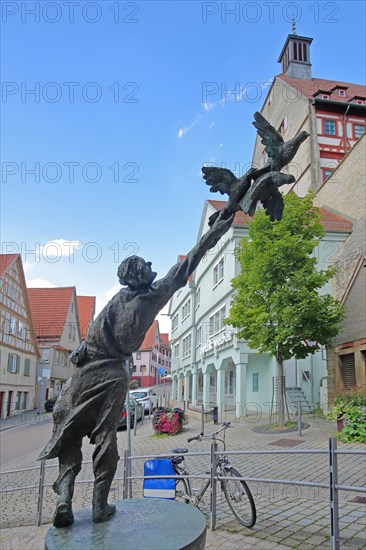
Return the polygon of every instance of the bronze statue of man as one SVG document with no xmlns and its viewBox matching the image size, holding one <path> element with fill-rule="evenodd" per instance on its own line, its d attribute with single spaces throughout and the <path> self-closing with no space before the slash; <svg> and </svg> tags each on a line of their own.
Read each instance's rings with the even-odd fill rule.
<svg viewBox="0 0 366 550">
<path fill-rule="evenodd" d="M 86 435 L 95 446 L 93 457 L 94 484 L 92 510 L 94 523 L 105 522 L 115 511 L 115 507 L 107 502 L 110 487 L 116 471 L 118 459 L 116 430 L 128 387 L 129 374 L 125 366 L 126 362 L 142 343 L 146 333 L 156 316 L 177 290 L 184 286 L 206 252 L 214 246 L 230 227 L 234 216 L 223 209 L 213 225 L 186 257 L 171 268 L 165 277 L 155 282 L 156 273 L 151 270 L 151 263 L 135 256 L 125 259 L 118 268 L 119 281 L 124 286 L 103 309 L 88 332 L 87 337 L 71 357 L 76 366 L 74 373 L 64 386 L 56 403 L 53 414 L 54 424 L 52 437 L 41 453 L 39 459 L 59 458 L 59 475 L 53 486 L 55 492 L 59 495 L 53 523 L 57 527 L 67 526 L 73 523 L 72 501 L 75 479 L 81 468 L 82 458 L 82 440 Z"/>
</svg>

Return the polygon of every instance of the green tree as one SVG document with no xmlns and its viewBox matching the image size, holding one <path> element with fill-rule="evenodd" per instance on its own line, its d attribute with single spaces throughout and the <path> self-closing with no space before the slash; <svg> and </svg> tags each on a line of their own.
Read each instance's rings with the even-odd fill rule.
<svg viewBox="0 0 366 550">
<path fill-rule="evenodd" d="M 330 348 L 333 339 L 340 330 L 345 311 L 342 305 L 330 295 L 320 295 L 319 291 L 333 276 L 335 272 L 333 267 L 323 270 L 316 270 L 316 259 L 312 253 L 324 233 L 320 220 L 319 211 L 313 207 L 313 197 L 309 195 L 302 199 L 293 194 L 289 194 L 284 197 L 285 205 L 284 213 L 281 221 L 271 222 L 263 210 L 258 210 L 249 226 L 249 238 L 244 237 L 236 251 L 237 258 L 241 266 L 241 272 L 232 282 L 235 292 L 230 311 L 230 315 L 225 322 L 238 329 L 238 336 L 248 341 L 250 347 L 262 353 L 267 352 L 276 358 L 278 377 L 278 409 L 280 427 L 284 425 L 284 407 L 283 362 L 293 357 L 300 359 L 316 352 L 315 345 L 307 346 L 303 339 L 316 342 Z"/>
</svg>

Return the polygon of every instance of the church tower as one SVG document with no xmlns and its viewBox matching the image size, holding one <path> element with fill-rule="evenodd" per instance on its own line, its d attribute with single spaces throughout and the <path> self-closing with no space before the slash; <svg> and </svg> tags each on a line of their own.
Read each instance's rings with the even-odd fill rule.
<svg viewBox="0 0 366 550">
<path fill-rule="evenodd" d="M 298 36 L 296 32 L 295 22 L 293 20 L 292 25 L 292 33 L 288 35 L 286 41 L 279 57 L 278 62 L 282 64 L 282 73 L 286 74 L 291 77 L 304 80 L 311 80 L 311 74 L 310 51 L 310 45 L 312 41 L 312 38 Z"/>
</svg>

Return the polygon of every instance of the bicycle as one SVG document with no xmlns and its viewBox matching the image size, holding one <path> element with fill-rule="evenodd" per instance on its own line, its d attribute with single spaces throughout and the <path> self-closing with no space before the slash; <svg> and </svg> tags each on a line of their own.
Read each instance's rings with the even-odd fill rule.
<svg viewBox="0 0 366 550">
<path fill-rule="evenodd" d="M 230 465 L 228 455 L 220 454 L 217 459 L 215 477 L 220 480 L 221 487 L 229 507 L 236 518 L 243 526 L 250 528 L 254 526 L 257 517 L 255 503 L 249 488 L 245 481 L 236 478 L 242 477 L 238 471 Z M 210 479 L 205 481 L 198 493 L 192 488 L 189 478 L 189 474 L 185 466 L 185 459 L 184 454 L 188 453 L 188 449 L 184 448 L 178 448 L 170 451 L 178 456 L 172 457 L 172 464 L 177 476 L 182 476 L 177 479 L 176 486 L 175 499 L 197 507 L 210 485 Z M 199 441 L 208 440 L 219 442 L 223 445 L 223 453 L 225 452 L 226 447 L 225 443 L 225 430 L 231 427 L 231 422 L 225 422 L 219 430 L 208 435 L 201 434 L 187 439 L 189 443 L 195 440 Z M 222 430 L 224 434 L 223 440 L 216 437 Z"/>
</svg>

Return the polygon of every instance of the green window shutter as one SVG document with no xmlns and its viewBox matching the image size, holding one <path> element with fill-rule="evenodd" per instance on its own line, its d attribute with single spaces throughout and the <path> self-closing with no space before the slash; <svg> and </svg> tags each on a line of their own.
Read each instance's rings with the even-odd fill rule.
<svg viewBox="0 0 366 550">
<path fill-rule="evenodd" d="M 16 373 L 20 372 L 19 371 L 20 363 L 20 358 L 19 356 L 15 356 L 17 357 L 16 364 Z"/>
<path fill-rule="evenodd" d="M 27 358 L 24 363 L 24 376 L 30 376 L 30 360 L 31 359 Z"/>
<path fill-rule="evenodd" d="M 12 355 L 10 353 L 8 354 L 8 358 L 7 371 L 10 372 L 11 372 L 12 359 Z"/>
</svg>

